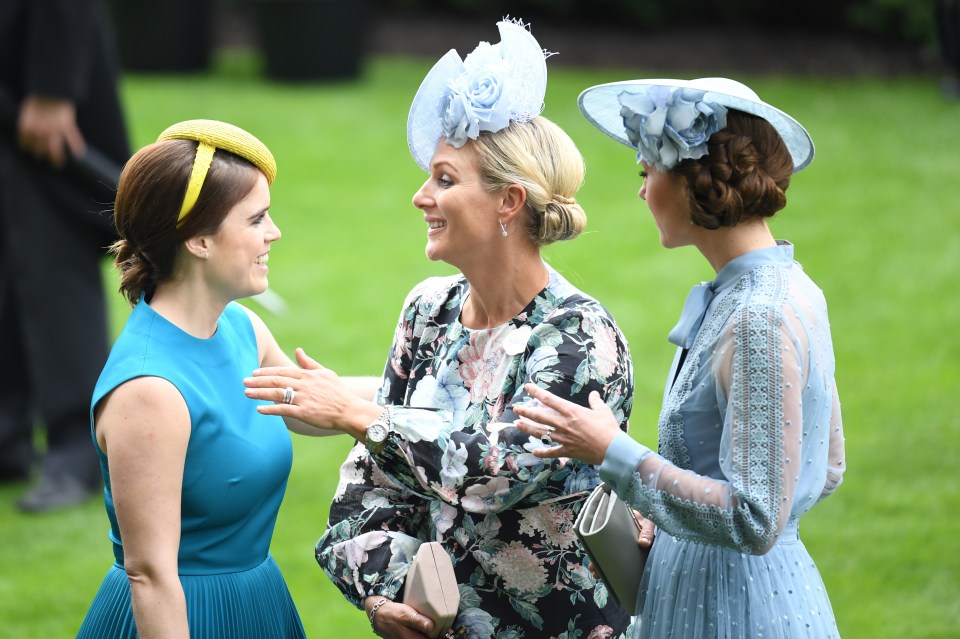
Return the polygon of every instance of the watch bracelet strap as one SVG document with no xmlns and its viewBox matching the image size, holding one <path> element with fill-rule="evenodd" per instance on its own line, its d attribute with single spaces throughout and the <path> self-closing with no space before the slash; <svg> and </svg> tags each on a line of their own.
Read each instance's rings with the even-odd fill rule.
<svg viewBox="0 0 960 639">
<path fill-rule="evenodd" d="M 390 430 L 392 426 L 391 414 L 390 410 L 392 405 L 385 405 L 377 420 L 382 423 Z"/>
</svg>

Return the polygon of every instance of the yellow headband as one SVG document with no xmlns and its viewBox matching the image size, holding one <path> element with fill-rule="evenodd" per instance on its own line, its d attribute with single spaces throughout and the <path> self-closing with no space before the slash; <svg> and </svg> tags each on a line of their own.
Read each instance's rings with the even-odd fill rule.
<svg viewBox="0 0 960 639">
<path fill-rule="evenodd" d="M 190 120 L 175 124 L 169 127 L 158 137 L 157 142 L 179 139 L 198 141 L 198 147 L 188 184 L 177 220 L 178 228 L 197 201 L 215 152 L 218 148 L 235 154 L 253 163 L 266 177 L 268 184 L 272 184 L 276 176 L 277 170 L 275 159 L 269 149 L 253 135 L 231 124 L 213 120 Z"/>
</svg>

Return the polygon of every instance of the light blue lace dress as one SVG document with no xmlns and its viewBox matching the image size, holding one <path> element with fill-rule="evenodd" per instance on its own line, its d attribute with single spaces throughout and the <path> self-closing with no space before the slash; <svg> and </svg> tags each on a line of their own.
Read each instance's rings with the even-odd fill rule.
<svg viewBox="0 0 960 639">
<path fill-rule="evenodd" d="M 825 300 L 820 290 L 793 260 L 793 246 L 787 244 L 748 253 L 723 266 L 716 279 L 691 293 L 679 328 L 689 328 L 689 342 L 677 328 L 670 336 L 681 344 L 667 383 L 659 425 L 659 455 L 622 433 L 610 444 L 600 475 L 628 502 L 657 524 L 657 535 L 647 563 L 640 594 L 641 621 L 638 638 L 838 638 L 836 622 L 818 570 L 799 537 L 799 518 L 841 483 L 844 468 L 842 423 L 834 376 L 835 363 Z M 698 302 L 707 304 L 701 325 L 695 308 Z"/>
</svg>

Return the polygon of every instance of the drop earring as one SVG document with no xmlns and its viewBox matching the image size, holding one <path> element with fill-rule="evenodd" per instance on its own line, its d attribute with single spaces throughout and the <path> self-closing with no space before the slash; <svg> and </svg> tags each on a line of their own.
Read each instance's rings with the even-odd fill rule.
<svg viewBox="0 0 960 639">
<path fill-rule="evenodd" d="M 502 237 L 507 237 L 508 235 L 505 224 L 500 219 L 499 224 L 501 229 L 501 233 Z"/>
</svg>

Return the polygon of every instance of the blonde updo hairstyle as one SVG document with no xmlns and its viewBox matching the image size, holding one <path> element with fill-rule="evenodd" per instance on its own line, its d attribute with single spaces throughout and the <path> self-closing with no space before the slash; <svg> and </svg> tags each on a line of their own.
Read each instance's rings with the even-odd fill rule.
<svg viewBox="0 0 960 639">
<path fill-rule="evenodd" d="M 196 141 L 178 139 L 154 143 L 139 150 L 126 164 L 121 174 L 115 199 L 114 216 L 120 239 L 110 247 L 120 274 L 120 291 L 132 306 L 137 303 L 142 293 L 149 299 L 159 286 L 173 278 L 178 255 L 183 249 L 183 243 L 191 237 L 215 233 L 231 209 L 252 191 L 259 171 L 251 162 L 223 149 L 216 149 L 197 201 L 178 228 L 178 217 L 199 145 Z"/>
<path fill-rule="evenodd" d="M 772 125 L 762 118 L 732 109 L 727 112 L 727 127 L 713 134 L 708 141 L 708 154 L 698 159 L 685 159 L 670 171 L 685 178 L 690 201 L 691 220 L 694 224 L 713 230 L 722 227 L 730 227 L 751 219 L 770 217 L 786 206 L 786 192 L 792 177 L 794 165 L 789 149 Z"/>
<path fill-rule="evenodd" d="M 526 191 L 527 231 L 536 246 L 543 246 L 558 241 L 572 239 L 582 232 L 586 224 L 586 214 L 574 198 L 583 183 L 585 172 L 585 166 L 582 156 L 572 139 L 558 126 L 541 115 L 525 122 L 512 122 L 508 127 L 495 132 L 483 132 L 473 141 L 479 157 L 479 171 L 486 189 L 492 193 L 499 193 L 512 184 L 521 184 Z"/>
</svg>

